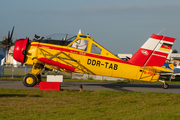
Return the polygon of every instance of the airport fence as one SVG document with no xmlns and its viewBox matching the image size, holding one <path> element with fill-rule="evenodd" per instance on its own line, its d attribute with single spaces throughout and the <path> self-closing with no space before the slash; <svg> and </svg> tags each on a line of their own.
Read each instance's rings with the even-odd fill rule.
<svg viewBox="0 0 180 120">
<path fill-rule="evenodd" d="M 0 76 L 3 77 L 8 77 L 13 78 L 22 77 L 22 78 L 27 74 L 31 72 L 32 68 L 32 66 L 30 65 L 20 65 L 16 66 L 10 65 L 5 65 L 3 71 L 2 65 L 0 71 Z M 65 72 L 53 70 L 45 72 L 44 76 L 43 73 L 42 75 L 43 70 L 41 71 L 41 75 L 44 79 L 45 77 L 46 79 L 47 75 L 63 75 L 63 78 L 81 79 L 91 79 L 91 78 L 95 80 L 114 80 L 112 81 L 121 80 L 125 80 L 123 79 L 110 77 L 102 76 L 93 75 L 89 75 L 83 74 L 85 75 L 80 74 L 80 75 L 76 73 L 72 73 L 66 74 Z M 159 78 L 171 81 L 170 76 L 171 78 L 170 74 L 169 76 L 162 76 Z M 176 79 L 180 80 L 180 77 L 176 77 Z"/>
<path fill-rule="evenodd" d="M 10 65 L 6 65 L 8 66 L 4 66 L 4 74 L 1 76 L 6 77 L 13 77 L 11 78 L 16 77 L 23 77 L 27 74 L 31 72 L 32 68 L 32 66 L 28 65 L 20 65 L 16 66 Z M 67 74 L 61 71 L 57 71 L 52 70 L 45 72 L 45 73 L 44 75 L 40 74 L 43 76 L 41 77 L 46 77 L 48 75 L 63 75 L 64 78 L 71 78 L 71 74 Z M 41 73 L 44 71 L 42 69 Z"/>
</svg>

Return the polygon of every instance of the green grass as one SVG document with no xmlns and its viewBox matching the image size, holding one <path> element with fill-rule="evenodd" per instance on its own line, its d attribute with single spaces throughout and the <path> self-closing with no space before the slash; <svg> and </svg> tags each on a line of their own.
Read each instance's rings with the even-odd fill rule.
<svg viewBox="0 0 180 120">
<path fill-rule="evenodd" d="M 53 120 L 83 120 L 96 120 L 100 119 L 105 120 L 131 120 L 129 119 L 138 120 L 175 120 L 180 119 L 180 94 L 160 93 L 147 93 L 133 92 L 111 91 L 92 91 L 94 92 L 86 91 L 81 92 L 79 91 L 62 90 L 60 91 L 44 91 L 28 89 L 22 89 L 24 90 L 16 89 L 8 89 L 2 88 L 0 91 L 0 120 Z M 119 81 L 95 80 L 91 79 L 85 80 L 81 80 L 65 78 L 63 82 L 100 82 L 123 83 L 151 83 L 149 82 L 137 81 L 133 80 L 131 81 L 127 80 L 123 81 L 117 80 Z M 1 80 L 22 81 L 22 77 L 1 77 L 0 81 Z M 167 83 L 172 84 L 180 84 L 180 80 L 174 80 L 171 82 L 167 81 Z M 44 76 L 43 81 L 47 80 Z M 159 82 L 155 82 L 155 83 L 163 84 Z"/>
<path fill-rule="evenodd" d="M 180 119 L 180 94 L 155 93 L 146 93 L 132 92 L 110 91 L 96 91 L 92 92 L 86 91 L 81 92 L 79 91 L 69 91 L 65 90 L 59 91 L 44 91 L 25 89 L 21 90 L 17 89 L 0 89 L 0 119 L 5 120 L 53 120 L 96 120 L 100 119 L 105 120 L 131 120 L 129 119 L 138 120 L 153 120 L 157 119 L 162 120 L 175 120 Z"/>
</svg>

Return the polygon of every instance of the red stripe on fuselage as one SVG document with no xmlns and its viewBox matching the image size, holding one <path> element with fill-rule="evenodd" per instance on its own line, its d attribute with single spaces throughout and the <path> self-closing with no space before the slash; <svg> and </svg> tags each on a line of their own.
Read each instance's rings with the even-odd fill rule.
<svg viewBox="0 0 180 120">
<path fill-rule="evenodd" d="M 127 64 L 131 64 L 132 63 L 127 63 L 127 62 L 120 59 L 111 58 L 103 56 L 93 54 L 80 51 L 67 49 L 65 48 L 56 47 L 48 45 L 36 44 L 32 44 L 31 42 L 31 46 L 35 46 L 39 47 L 52 49 L 57 50 L 64 51 L 62 52 L 67 52 L 71 53 L 85 56 L 92 57 L 96 58 L 101 59 L 107 60 L 115 62 L 123 63 Z"/>
</svg>

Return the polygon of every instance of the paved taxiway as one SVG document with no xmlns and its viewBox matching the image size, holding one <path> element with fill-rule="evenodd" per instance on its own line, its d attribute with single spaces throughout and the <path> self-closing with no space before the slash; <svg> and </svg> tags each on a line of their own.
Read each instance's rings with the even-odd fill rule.
<svg viewBox="0 0 180 120">
<path fill-rule="evenodd" d="M 79 86 L 81 85 L 83 86 L 83 90 L 86 91 L 104 90 L 119 91 L 137 92 L 151 92 L 168 93 L 174 93 L 179 94 L 180 92 L 180 85 L 173 84 L 169 84 L 169 89 L 163 89 L 161 84 L 141 84 L 123 83 L 101 83 L 79 82 L 63 82 L 61 85 L 61 89 L 68 90 L 79 90 Z M 0 88 L 6 88 L 23 89 L 40 89 L 37 87 L 25 87 L 22 82 L 23 81 L 0 81 Z"/>
</svg>

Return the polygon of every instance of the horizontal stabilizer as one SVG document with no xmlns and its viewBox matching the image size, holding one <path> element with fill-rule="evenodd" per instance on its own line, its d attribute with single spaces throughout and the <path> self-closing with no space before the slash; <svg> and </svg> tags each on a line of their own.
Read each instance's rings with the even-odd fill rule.
<svg viewBox="0 0 180 120">
<path fill-rule="evenodd" d="M 152 67 L 159 73 L 173 73 L 173 71 L 169 69 L 161 67 Z"/>
<path fill-rule="evenodd" d="M 166 68 L 153 66 L 151 67 L 145 67 L 145 71 L 147 68 L 149 70 L 150 69 L 155 71 L 155 73 L 173 73 L 173 70 L 168 69 Z"/>
</svg>

